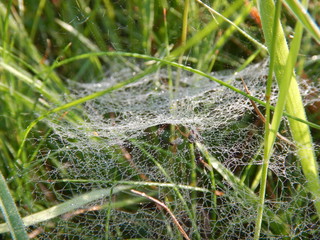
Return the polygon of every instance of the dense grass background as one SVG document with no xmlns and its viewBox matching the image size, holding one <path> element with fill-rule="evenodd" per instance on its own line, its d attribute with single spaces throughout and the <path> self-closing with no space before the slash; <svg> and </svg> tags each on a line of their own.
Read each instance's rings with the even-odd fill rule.
<svg viewBox="0 0 320 240">
<path fill-rule="evenodd" d="M 63 60 L 82 54 L 101 51 L 139 53 L 160 58 L 166 58 L 208 73 L 213 71 L 242 69 L 249 64 L 260 62 L 268 56 L 266 51 L 250 41 L 229 24 L 218 18 L 214 20 L 208 10 L 195 1 L 169 0 L 154 1 L 142 0 L 119 1 L 101 0 L 92 1 L 76 0 L 64 1 L 27 0 L 23 1 L 1 1 L 0 10 L 0 93 L 0 169 L 7 182 L 11 194 L 21 215 L 25 216 L 52 206 L 54 202 L 38 202 L 33 194 L 34 190 L 28 170 L 38 163 L 33 162 L 42 151 L 42 147 L 51 131 L 47 125 L 41 122 L 36 125 L 29 136 L 32 140 L 19 149 L 23 141 L 25 130 L 32 121 L 52 109 L 68 102 L 68 81 L 83 82 L 99 82 L 108 71 L 117 71 L 124 67 L 133 68 L 144 61 L 120 56 L 93 56 L 57 67 L 54 66 Z M 261 43 L 265 42 L 257 10 L 250 1 L 237 0 L 233 1 L 203 1 L 229 19 Z M 303 37 L 296 68 L 297 76 L 307 79 L 310 84 L 319 84 L 320 71 L 319 44 L 307 32 Z M 286 37 L 290 42 L 296 20 L 287 8 L 283 7 L 281 18 Z M 320 103 L 316 102 L 306 109 L 310 121 L 320 125 Z M 309 10 L 311 16 L 319 25 L 320 7 L 319 1 L 310 1 Z M 314 144 L 320 144 L 320 130 L 311 129 Z M 81 117 L 70 115 L 70 121 Z M 319 160 L 319 149 L 315 153 Z"/>
</svg>

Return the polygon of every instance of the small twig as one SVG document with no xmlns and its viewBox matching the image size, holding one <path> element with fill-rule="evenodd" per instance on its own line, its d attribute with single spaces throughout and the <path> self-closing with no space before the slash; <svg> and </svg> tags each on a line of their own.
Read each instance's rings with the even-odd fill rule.
<svg viewBox="0 0 320 240">
<path fill-rule="evenodd" d="M 265 125 L 266 121 L 266 120 L 264 116 L 260 111 L 253 100 L 249 99 L 255 111 L 261 120 Z M 285 137 L 280 134 L 281 133 L 277 132 L 277 137 L 290 145 L 295 147 L 295 144 Z M 246 84 L 243 79 L 242 77 L 241 79 L 245 89 L 246 93 L 251 96 L 251 94 Z M 271 129 L 271 125 L 269 123 L 269 125 Z"/>
<path fill-rule="evenodd" d="M 162 202 L 150 196 L 143 192 L 137 191 L 138 190 L 131 189 L 131 193 L 132 192 L 143 197 L 147 198 L 152 201 L 159 205 L 163 208 L 169 213 L 173 220 L 173 221 L 176 225 L 178 229 L 184 237 L 185 239 L 190 240 L 190 239 L 180 224 L 177 219 L 167 206 Z"/>
</svg>

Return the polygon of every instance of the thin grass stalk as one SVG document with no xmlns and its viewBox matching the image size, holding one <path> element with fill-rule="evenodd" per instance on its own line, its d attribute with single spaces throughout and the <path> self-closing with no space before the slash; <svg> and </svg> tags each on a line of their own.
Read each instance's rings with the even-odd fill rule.
<svg viewBox="0 0 320 240">
<path fill-rule="evenodd" d="M 233 26 L 235 25 L 238 26 L 245 21 L 245 19 L 248 15 L 250 11 L 250 6 L 246 6 L 248 7 L 243 8 L 238 17 L 233 21 L 234 25 L 230 25 L 223 34 L 217 41 L 211 51 L 212 57 L 213 55 L 212 60 L 209 66 L 207 71 L 210 72 L 213 68 L 215 62 L 218 56 L 217 52 L 219 52 L 228 41 L 227 41 L 234 33 L 237 29 Z M 261 47 L 257 50 L 260 52 L 261 51 Z"/>
<path fill-rule="evenodd" d="M 8 36 L 9 32 L 8 33 L 9 23 L 10 11 L 12 4 L 12 0 L 9 0 L 8 4 L 7 5 L 5 16 L 2 25 L 2 32 L 0 32 L 0 35 L 2 39 L 3 45 L 4 52 L 3 50 L 2 54 L 2 57 L 5 59 L 7 51 L 9 35 Z M 8 52 L 10 52 L 9 50 Z"/>
<path fill-rule="evenodd" d="M 176 188 L 191 191 L 197 191 L 203 193 L 209 194 L 212 193 L 211 189 L 204 188 L 200 187 L 193 187 L 189 185 L 187 185 L 164 182 L 158 183 L 160 182 L 142 181 L 137 181 L 115 180 L 106 180 L 84 179 L 70 179 L 64 178 L 66 179 L 62 179 L 48 180 L 45 182 L 50 183 L 94 183 L 113 184 L 130 185 L 131 189 L 134 186 L 140 187 L 142 186 L 155 188 L 157 187 L 168 188 L 172 188 L 172 189 Z M 172 154 L 172 153 L 151 145 L 144 142 L 135 140 L 136 142 L 142 146 L 147 146 L 160 151 L 165 151 L 168 155 Z M 156 190 L 155 195 L 159 194 Z M 0 229 L 1 227 L 4 224 L 0 224 Z"/>
<path fill-rule="evenodd" d="M 188 29 L 188 19 L 189 9 L 190 5 L 189 0 L 185 0 L 184 6 L 183 17 L 182 25 L 181 40 L 181 47 L 184 47 L 185 43 L 186 44 Z M 177 79 L 175 85 L 178 89 L 179 86 L 181 74 L 181 69 L 178 69 L 177 75 L 178 73 Z M 179 64 L 182 64 L 182 62 L 184 54 L 185 51 L 183 50 L 180 54 L 178 61 Z"/>
<path fill-rule="evenodd" d="M 273 33 L 271 24 L 274 18 L 274 10 L 275 8 L 273 0 L 258 1 L 263 30 L 269 50 L 271 49 L 272 39 L 276 38 L 277 43 L 275 46 L 275 74 L 280 88 L 284 87 L 288 87 L 288 92 L 285 106 L 288 113 L 303 120 L 307 120 L 304 108 L 297 81 L 294 75 L 292 76 L 290 86 L 282 86 L 285 79 L 287 64 L 287 60 L 292 61 L 288 58 L 289 52 L 283 30 L 279 22 L 279 27 L 277 32 Z M 292 119 L 289 119 L 289 123 L 292 135 L 293 138 L 297 146 L 297 153 L 301 163 L 302 169 L 307 181 L 307 186 L 309 191 L 312 195 L 318 216 L 320 217 L 320 185 L 318 168 L 313 147 L 312 139 L 309 128 L 308 126 Z M 275 125 L 272 128 L 274 129 Z"/>
<path fill-rule="evenodd" d="M 45 0 L 41 0 L 39 3 L 35 16 L 33 22 L 30 34 L 30 40 L 33 41 L 36 33 L 36 29 L 38 28 L 39 21 L 44 8 L 47 1 Z"/>
<path fill-rule="evenodd" d="M 267 173 L 269 165 L 269 160 L 272 153 L 272 146 L 268 143 L 271 141 L 270 134 L 270 103 L 272 83 L 273 75 L 275 60 L 275 48 L 276 38 L 273 37 L 270 50 L 270 60 L 268 76 L 266 88 L 266 92 L 265 96 L 266 102 L 266 116 L 264 140 L 264 153 L 260 184 L 259 199 L 259 203 L 257 211 L 257 215 L 255 229 L 255 233 L 254 238 L 255 240 L 259 239 L 260 234 L 263 215 L 265 198 L 267 178 Z M 273 32 L 278 32 L 278 19 L 280 19 L 281 7 L 281 2 L 282 1 L 278 0 L 276 4 L 274 21 L 273 22 Z M 276 137 L 276 134 L 272 135 Z"/>
<path fill-rule="evenodd" d="M 153 25 L 154 17 L 154 1 L 144 0 L 142 0 L 141 3 L 140 7 L 141 7 L 142 18 L 143 22 L 142 21 L 143 34 L 143 38 L 142 45 L 144 50 L 147 54 L 151 54 L 152 34 Z"/>
<path fill-rule="evenodd" d="M 204 3 L 200 0 L 196 0 L 198 3 L 205 7 L 212 13 L 218 16 L 222 19 L 230 24 L 234 27 L 245 37 L 253 43 L 258 47 L 267 50 L 266 46 L 257 41 L 257 40 L 244 31 L 233 22 L 227 18 Z M 215 23 L 218 25 L 223 21 L 219 19 L 215 20 Z"/>
</svg>

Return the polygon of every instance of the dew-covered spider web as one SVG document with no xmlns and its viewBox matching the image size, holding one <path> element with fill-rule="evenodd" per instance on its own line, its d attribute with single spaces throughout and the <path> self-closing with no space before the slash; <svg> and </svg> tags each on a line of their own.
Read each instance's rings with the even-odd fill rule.
<svg viewBox="0 0 320 240">
<path fill-rule="evenodd" d="M 190 239 L 249 239 L 253 237 L 255 223 L 263 149 L 264 124 L 249 99 L 208 79 L 189 73 L 163 67 L 157 71 L 147 75 L 134 82 L 68 111 L 51 117 L 46 120 L 52 131 L 48 137 L 46 149 L 39 152 L 33 172 L 35 177 L 29 180 L 35 185 L 33 193 L 36 199 L 52 206 L 62 203 L 84 194 L 89 198 L 86 204 L 41 223 L 31 225 L 29 231 L 41 229 L 38 239 L 184 239 L 182 234 L 168 211 L 150 199 L 129 191 L 133 189 L 161 201 L 169 209 Z M 320 229 L 313 204 L 305 186 L 305 182 L 290 134 L 287 122 L 285 118 L 280 129 L 281 138 L 277 138 L 269 169 L 266 200 L 261 239 L 285 239 L 284 235 L 293 239 L 309 239 L 320 233 Z M 244 82 L 248 86 L 251 95 L 263 100 L 267 73 L 267 62 L 250 66 L 237 74 L 215 73 L 216 77 L 244 91 Z M 72 94 L 68 98 L 77 99 L 107 88 L 132 77 L 139 73 L 129 68 L 108 72 L 102 81 L 89 84 L 70 83 Z M 306 106 L 312 104 L 317 95 L 312 94 L 313 87 L 301 88 Z M 90 196 L 102 189 L 109 189 L 111 193 L 101 195 L 90 200 Z M 72 121 L 68 117 L 72 112 L 82 117 Z M 172 86 L 172 80 L 179 78 L 179 86 Z M 222 164 L 211 165 L 209 157 Z M 226 177 L 221 172 L 231 173 L 234 179 Z M 210 157 L 198 148 L 201 144 Z M 278 93 L 274 86 L 273 97 Z M 265 109 L 258 105 L 263 114 Z M 29 139 L 33 142 L 42 140 Z"/>
</svg>

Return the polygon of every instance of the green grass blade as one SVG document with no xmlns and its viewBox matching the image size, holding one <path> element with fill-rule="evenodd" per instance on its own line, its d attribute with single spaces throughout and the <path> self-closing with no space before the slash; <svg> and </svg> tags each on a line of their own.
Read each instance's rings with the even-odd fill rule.
<svg viewBox="0 0 320 240">
<path fill-rule="evenodd" d="M 46 87 L 42 81 L 33 77 L 28 73 L 22 69 L 16 66 L 11 65 L 6 63 L 0 59 L 0 67 L 1 67 L 5 70 L 13 75 L 25 83 L 34 88 L 42 94 L 50 101 L 53 103 L 59 104 L 59 98 L 57 94 L 46 88 Z"/>
<path fill-rule="evenodd" d="M 1 172 L 0 173 L 0 205 L 2 213 L 6 221 L 5 225 L 7 230 L 5 231 L 10 231 L 11 233 L 12 238 L 15 239 L 20 240 L 29 239 L 27 233 L 25 229 L 25 226 L 18 212 L 18 210 L 10 193 L 10 191 L 3 176 Z"/>
<path fill-rule="evenodd" d="M 38 27 L 39 21 L 45 5 L 46 3 L 46 1 L 45 0 L 41 0 L 37 9 L 37 11 L 35 15 L 31 31 L 30 35 L 30 39 L 33 40 L 35 36 L 36 32 L 36 30 Z"/>
<path fill-rule="evenodd" d="M 262 167 L 262 173 L 259 196 L 260 200 L 258 208 L 258 213 L 257 217 L 255 235 L 255 239 L 258 240 L 259 239 L 262 220 L 263 212 L 265 201 L 265 197 L 267 181 L 267 174 L 269 166 L 269 161 L 271 157 L 273 151 L 273 147 L 276 139 L 278 130 L 282 119 L 286 98 L 290 84 L 294 67 L 296 62 L 300 46 L 302 35 L 302 25 L 298 22 L 295 31 L 295 36 L 292 42 L 290 51 L 289 53 L 284 75 L 279 87 L 280 92 L 278 98 L 272 122 L 271 128 L 269 130 L 270 113 L 270 109 L 269 104 L 271 89 L 271 84 L 273 73 L 275 54 L 274 50 L 275 44 L 275 38 L 273 39 L 270 53 L 272 61 L 270 66 L 268 79 L 266 96 L 267 98 L 267 104 L 265 134 L 265 140 L 264 159 Z M 277 1 L 276 9 L 273 27 L 273 32 L 278 32 L 278 25 L 277 23 L 280 18 L 281 6 L 281 1 Z"/>
<path fill-rule="evenodd" d="M 314 202 L 318 214 L 320 217 L 320 184 L 317 163 L 315 157 L 310 131 L 308 126 L 292 119 L 289 119 L 290 128 L 294 140 L 297 146 L 297 151 L 302 167 L 303 171 L 308 183 L 307 186 L 315 201 Z M 274 2 L 271 0 L 259 1 L 259 6 L 263 29 L 268 48 L 271 48 L 272 40 L 275 36 L 277 42 L 275 50 L 275 74 L 280 88 L 285 87 L 281 84 L 285 79 L 287 68 L 287 61 L 289 54 L 289 52 L 283 30 L 279 22 L 279 26 L 277 34 L 272 32 L 272 24 L 274 17 Z M 306 116 L 296 77 L 292 76 L 290 87 L 288 86 L 288 92 L 285 106 L 288 113 L 294 115 L 299 118 L 306 120 Z"/>
<path fill-rule="evenodd" d="M 47 209 L 23 218 L 23 224 L 26 226 L 37 224 L 54 218 L 69 212 L 77 209 L 95 200 L 109 196 L 111 193 L 114 194 L 131 188 L 131 186 L 124 186 L 120 185 L 113 188 L 94 190 L 90 192 L 81 195 L 57 205 Z M 7 224 L 0 224 L 0 233 L 4 233 L 9 231 L 9 228 Z M 16 238 L 20 240 L 25 239 L 29 239 L 27 238 Z"/>
<path fill-rule="evenodd" d="M 319 45 L 320 43 L 320 32 L 319 28 L 315 22 L 313 20 L 308 13 L 306 9 L 299 1 L 295 0 L 286 0 L 285 2 L 286 4 L 290 9 L 293 13 L 296 18 L 302 23 L 305 28 L 313 37 L 318 43 Z"/>
<path fill-rule="evenodd" d="M 259 175 L 257 181 L 260 177 L 260 182 L 259 203 L 257 211 L 257 215 L 255 229 L 254 239 L 259 239 L 260 235 L 264 208 L 267 179 L 267 172 L 269 167 L 269 163 L 270 157 L 272 153 L 272 149 L 276 134 L 273 134 L 274 139 L 271 138 L 270 133 L 270 118 L 271 120 L 270 111 L 270 106 L 271 106 L 270 102 L 272 87 L 273 76 L 275 63 L 275 50 L 276 38 L 273 38 L 272 41 L 269 53 L 270 55 L 270 62 L 269 66 L 268 77 L 266 87 L 266 111 L 265 115 L 266 121 L 265 125 L 264 142 L 264 147 L 263 164 Z M 281 1 L 278 1 L 276 7 L 275 11 L 275 15 L 273 23 L 273 32 L 278 32 L 278 19 L 280 19 L 281 7 Z"/>
<path fill-rule="evenodd" d="M 56 23 L 58 24 L 67 31 L 71 34 L 77 37 L 86 47 L 92 51 L 99 51 L 99 48 L 87 38 L 76 29 L 72 26 L 71 25 L 66 23 L 66 22 L 61 21 L 60 19 L 56 19 Z"/>
<path fill-rule="evenodd" d="M 73 183 L 97 183 L 112 184 L 116 183 L 122 185 L 129 185 L 132 187 L 136 186 L 137 187 L 145 186 L 146 187 L 155 187 L 172 188 L 172 189 L 176 188 L 184 190 L 200 192 L 205 193 L 211 193 L 211 190 L 205 188 L 192 186 L 188 185 L 178 184 L 167 182 L 162 182 L 142 181 L 130 181 L 120 180 L 115 182 L 113 181 L 100 180 L 90 179 L 58 179 L 54 180 L 50 180 L 50 183 L 58 183 L 62 182 Z M 141 142 L 138 143 L 140 144 L 145 145 L 145 143 Z"/>
</svg>

